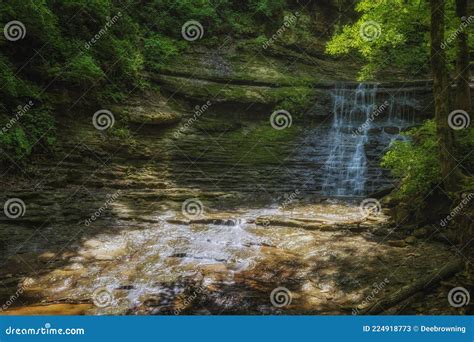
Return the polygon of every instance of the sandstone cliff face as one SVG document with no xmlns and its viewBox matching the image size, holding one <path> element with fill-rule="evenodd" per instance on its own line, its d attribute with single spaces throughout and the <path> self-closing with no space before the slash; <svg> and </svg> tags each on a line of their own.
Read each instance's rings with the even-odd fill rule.
<svg viewBox="0 0 474 342">
<path fill-rule="evenodd" d="M 240 50 L 234 46 L 215 52 L 205 48 L 198 48 L 180 56 L 172 63 L 168 65 L 159 73 L 148 74 L 150 81 L 160 86 L 161 92 L 166 98 L 182 99 L 193 107 L 209 101 L 215 104 L 236 104 L 240 106 L 259 105 L 266 106 L 269 110 L 283 108 L 300 116 L 323 116 L 331 114 L 331 90 L 342 84 L 355 87 L 359 65 L 349 60 L 338 61 L 328 57 L 322 58 L 311 56 L 303 52 L 296 52 L 280 47 L 275 48 L 280 54 L 270 54 L 265 50 L 256 54 L 248 50 Z M 431 83 L 426 80 L 418 81 L 392 81 L 374 82 L 380 84 L 379 98 L 381 104 L 387 97 L 396 96 L 400 93 L 410 92 L 419 101 L 418 109 L 422 109 L 429 115 L 432 109 Z"/>
</svg>

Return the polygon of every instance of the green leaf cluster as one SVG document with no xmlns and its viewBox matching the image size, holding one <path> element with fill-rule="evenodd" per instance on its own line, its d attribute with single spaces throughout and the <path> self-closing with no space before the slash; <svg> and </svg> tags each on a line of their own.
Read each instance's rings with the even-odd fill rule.
<svg viewBox="0 0 474 342">
<path fill-rule="evenodd" d="M 415 196 L 422 196 L 426 194 L 441 180 L 441 176 L 438 158 L 438 144 L 434 120 L 427 120 L 422 126 L 412 129 L 405 133 L 407 140 L 394 142 L 388 152 L 383 156 L 381 166 L 390 169 L 393 175 L 401 180 L 399 189 L 396 194 L 400 199 L 409 199 Z"/>
</svg>

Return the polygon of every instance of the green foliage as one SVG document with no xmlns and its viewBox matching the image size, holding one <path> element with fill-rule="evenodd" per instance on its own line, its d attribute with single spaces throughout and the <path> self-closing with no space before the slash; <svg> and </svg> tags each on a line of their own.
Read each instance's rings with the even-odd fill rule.
<svg viewBox="0 0 474 342">
<path fill-rule="evenodd" d="M 220 36 L 231 35 L 235 38 L 246 38 L 258 36 L 269 22 L 268 18 L 278 17 L 278 23 L 282 11 L 287 5 L 285 0 L 216 0 L 211 2 L 206 0 L 153 0 L 139 6 L 132 6 L 133 17 L 145 27 L 149 28 L 152 33 L 156 33 L 181 40 L 181 28 L 184 23 L 190 20 L 195 20 L 202 24 L 204 31 L 204 39 Z"/>
<path fill-rule="evenodd" d="M 4 85 L 1 92 L 14 98 L 34 84 L 44 85 L 54 81 L 52 87 L 61 82 L 61 88 L 87 90 L 95 84 L 97 91 L 89 91 L 88 100 L 107 100 L 106 95 L 113 99 L 118 97 L 106 91 L 104 85 L 112 82 L 116 86 L 116 91 L 125 91 L 136 86 L 143 86 L 142 72 L 145 67 L 155 72 L 191 43 L 183 40 L 181 36 L 181 27 L 187 20 L 198 20 L 204 27 L 204 38 L 217 45 L 221 41 L 211 38 L 230 34 L 237 36 L 241 35 L 257 37 L 256 32 L 262 32 L 262 21 L 259 15 L 268 16 L 278 15 L 286 6 L 285 0 L 270 1 L 266 0 L 218 0 L 211 2 L 204 0 L 154 0 L 138 4 L 130 0 L 119 2 L 108 0 L 14 0 L 0 3 L 0 22 L 4 23 L 14 20 L 19 20 L 26 26 L 26 38 L 13 43 L 5 40 L 0 41 L 2 52 L 0 56 L 0 75 Z M 20 75 L 13 76 L 13 71 L 21 67 Z"/>
<path fill-rule="evenodd" d="M 0 95 L 3 102 L 11 102 L 13 99 L 23 97 L 36 97 L 37 91 L 36 87 L 29 82 L 15 76 L 14 67 L 12 63 L 3 55 L 0 52 L 0 79 L 1 83 L 0 90 Z"/>
<path fill-rule="evenodd" d="M 5 114 L 0 117 L 0 123 L 2 128 L 0 131 L 0 145 L 5 152 L 12 158 L 20 162 L 25 162 L 24 157 L 28 156 L 36 150 L 41 151 L 49 150 L 55 142 L 54 127 L 54 123 L 51 115 L 50 108 L 44 107 L 40 109 L 31 109 L 20 116 L 13 114 L 9 117 Z"/>
<path fill-rule="evenodd" d="M 326 52 L 333 55 L 354 54 L 363 58 L 367 62 L 360 74 L 360 80 L 373 79 L 379 71 L 388 69 L 393 71 L 400 70 L 408 71 L 415 75 L 426 73 L 429 69 L 429 34 L 430 26 L 429 3 L 425 1 L 413 0 L 362 0 L 356 4 L 356 10 L 362 15 L 354 24 L 345 26 L 334 35 L 327 45 Z M 452 4 L 449 8 L 451 12 L 453 0 L 448 2 Z"/>
<path fill-rule="evenodd" d="M 35 151 L 34 138 L 39 139 L 38 146 L 47 146 L 53 141 L 50 133 L 54 131 L 53 108 L 47 107 L 53 101 L 92 105 L 106 105 L 121 101 L 134 90 L 149 87 L 143 71 L 158 72 L 176 56 L 197 43 L 183 40 L 181 29 L 188 20 L 197 20 L 205 30 L 200 44 L 212 47 L 221 46 L 226 39 L 243 38 L 260 50 L 266 39 L 264 32 L 275 32 L 282 24 L 284 13 L 289 14 L 296 3 L 284 0 L 157 0 L 140 2 L 129 0 L 11 0 L 0 3 L 0 23 L 7 23 L 15 19 L 22 22 L 26 29 L 25 37 L 17 41 L 0 40 L 0 111 L 0 122 L 8 122 L 15 107 L 33 99 L 39 105 L 23 116 L 19 122 L 0 138 L 1 147 L 16 156 L 29 155 Z M 282 104 L 292 110 L 298 110 L 304 98 L 289 93 L 289 100 Z M 27 127 L 34 116 L 37 121 L 34 127 Z M 120 137 L 125 132 L 116 132 Z"/>
<path fill-rule="evenodd" d="M 110 130 L 110 134 L 120 139 L 127 140 L 132 138 L 132 135 L 129 129 L 125 127 L 120 127 L 118 128 L 112 128 L 114 129 Z"/>
<path fill-rule="evenodd" d="M 250 9 L 254 11 L 269 17 L 274 15 L 278 12 L 282 10 L 285 6 L 286 5 L 285 0 L 250 0 L 249 5 Z"/>
<path fill-rule="evenodd" d="M 89 55 L 81 54 L 80 55 L 74 56 L 69 65 L 65 69 L 65 71 L 61 71 L 61 75 L 64 80 L 69 82 L 73 85 L 77 85 L 81 86 L 85 88 L 89 85 L 93 84 L 102 78 L 104 74 L 101 68 L 97 64 L 93 57 Z"/>
<path fill-rule="evenodd" d="M 414 197 L 422 196 L 428 193 L 436 183 L 440 181 L 440 171 L 438 157 L 438 146 L 436 132 L 436 126 L 433 120 L 427 120 L 421 127 L 410 130 L 405 135 L 410 139 L 407 141 L 398 141 L 393 144 L 390 149 L 385 155 L 381 163 L 382 167 L 388 168 L 392 171 L 393 175 L 401 180 L 401 184 L 399 189 L 396 194 L 400 199 L 408 199 Z"/>
<path fill-rule="evenodd" d="M 32 147 L 28 140 L 24 130 L 20 127 L 15 127 L 11 129 L 6 133 L 0 135 L 0 142 L 3 150 L 10 154 L 13 152 L 13 156 L 15 156 L 15 158 L 19 158 L 24 155 L 28 155 L 31 153 Z M 1 157 L 4 158 L 4 156 Z"/>
<path fill-rule="evenodd" d="M 168 37 L 163 36 L 155 34 L 144 40 L 144 51 L 147 69 L 154 71 L 159 71 L 162 66 L 164 65 L 180 52 L 181 49 L 184 49 L 184 42 L 175 40 Z"/>
</svg>

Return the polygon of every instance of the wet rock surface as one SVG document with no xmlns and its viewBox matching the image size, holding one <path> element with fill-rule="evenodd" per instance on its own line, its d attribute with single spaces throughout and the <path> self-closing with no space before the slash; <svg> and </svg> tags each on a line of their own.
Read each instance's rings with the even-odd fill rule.
<svg viewBox="0 0 474 342">
<path fill-rule="evenodd" d="M 22 313 L 50 313 L 62 309 L 66 313 L 78 312 L 94 314 L 350 314 L 376 289 L 377 298 L 394 291 L 415 279 L 420 272 L 434 269 L 453 255 L 446 247 L 421 240 L 414 245 L 392 243 L 390 233 L 381 237 L 374 233 L 384 225 L 390 230 L 386 217 L 382 216 L 375 220 L 363 221 L 367 229 L 363 232 L 352 232 L 343 225 L 361 219 L 358 206 L 336 203 L 298 205 L 290 210 L 282 211 L 277 208 L 237 210 L 207 210 L 200 219 L 188 223 L 180 211 L 155 212 L 154 221 L 135 214 L 133 222 L 120 219 L 120 213 L 128 202 L 122 198 L 111 208 L 119 214 L 109 220 L 102 218 L 89 226 L 69 224 L 62 229 L 69 236 L 74 231 L 80 234 L 72 245 L 56 236 L 62 227 L 55 227 L 53 236 L 42 230 L 41 235 L 47 242 L 41 251 L 18 253 L 7 261 L 0 276 L 3 282 L 8 278 L 11 294 L 18 285 L 23 289 L 21 298 L 14 307 L 26 305 L 28 309 L 15 308 L 12 312 Z M 262 226 L 255 223 L 261 213 L 275 217 L 285 217 L 289 220 L 304 221 L 310 217 L 337 227 L 331 230 L 309 230 L 302 226 L 287 227 L 270 223 Z M 291 301 L 281 307 L 272 304 L 271 294 L 274 289 L 283 287 L 289 291 Z"/>
<path fill-rule="evenodd" d="M 120 113 L 120 118 L 137 124 L 126 138 L 95 129 L 88 118 L 80 117 L 60 123 L 56 159 L 40 158 L 26 169 L 19 165 L 11 166 L 17 173 L 6 171 L 0 201 L 16 198 L 24 202 L 23 212 L 16 217 L 0 216 L 0 274 L 2 309 L 9 313 L 33 314 L 359 314 L 368 305 L 410 283 L 420 274 L 431 272 L 457 255 L 448 246 L 431 241 L 430 229 L 413 227 L 407 237 L 403 225 L 405 217 L 399 213 L 394 224 L 386 215 L 368 216 L 358 206 L 367 194 L 394 187 L 392 178 L 379 165 L 380 157 L 391 142 L 400 138 L 399 133 L 416 124 L 420 105 L 410 92 L 389 98 L 389 90 L 380 91 L 371 86 L 372 101 L 352 101 L 371 92 L 349 87 L 335 94 L 328 90 L 314 102 L 315 116 L 292 115 L 292 124 L 282 131 L 273 128 L 269 119 L 272 110 L 265 106 L 259 106 L 255 96 L 272 96 L 285 88 L 278 84 L 254 84 L 250 87 L 241 80 L 232 83 L 232 94 L 222 94 L 224 103 L 210 102 L 205 109 L 202 103 L 165 103 L 162 98 L 150 98 L 143 102 L 130 100 Z M 346 196 L 337 200 L 329 199 L 323 185 L 328 180 L 327 163 L 332 153 L 342 156 L 341 163 L 332 167 L 338 174 L 363 157 L 367 162 L 355 164 L 364 169 L 366 181 L 358 197 Z M 389 99 L 387 110 L 376 117 L 353 153 L 351 140 L 355 127 L 365 122 L 382 99 Z M 344 125 L 337 125 L 337 104 L 347 105 L 354 102 L 364 115 L 361 120 L 349 120 L 355 112 L 349 111 Z M 455 312 L 441 301 L 435 299 L 431 308 L 416 305 L 399 307 L 397 312 Z M 207 61 L 219 75 L 235 73 L 239 66 L 228 64 L 218 55 Z M 205 80 L 222 88 L 221 80 Z M 178 82 L 183 75 L 167 75 Z M 344 147 L 341 151 L 334 150 L 335 145 Z M 325 108 L 332 102 L 332 111 Z M 336 101 L 338 94 L 344 101 Z"/>
<path fill-rule="evenodd" d="M 2 216 L 0 223 L 1 297 L 9 313 L 30 314 L 349 314 L 376 292 L 377 298 L 411 282 L 420 273 L 432 270 L 455 255 L 447 246 L 425 240 L 423 231 L 417 231 L 417 239 L 406 243 L 395 226 L 383 215 L 371 219 L 361 216 L 358 199 L 351 202 L 333 202 L 318 194 L 317 181 L 324 158 L 318 155 L 324 124 L 307 129 L 282 132 L 266 129 L 267 123 L 241 120 L 222 129 L 222 122 L 209 117 L 197 123 L 179 140 L 174 138 L 175 126 L 161 131 L 145 128 L 137 133 L 139 143 L 135 150 L 125 149 L 115 140 L 80 121 L 72 122 L 62 131 L 63 152 L 53 164 L 50 160 L 38 160 L 27 177 L 6 178 L 1 199 L 21 198 L 27 206 L 24 215 L 14 219 Z M 272 291 L 282 288 L 284 304 L 272 302 Z M 189 199 L 196 199 L 197 211 L 186 212 L 182 205 Z M 452 312 L 446 305 L 437 309 L 445 313 Z M 290 195 L 298 189 L 297 196 Z"/>
</svg>

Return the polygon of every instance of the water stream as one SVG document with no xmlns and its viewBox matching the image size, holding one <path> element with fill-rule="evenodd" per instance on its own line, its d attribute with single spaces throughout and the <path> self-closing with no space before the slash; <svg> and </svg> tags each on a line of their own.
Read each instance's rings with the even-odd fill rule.
<svg viewBox="0 0 474 342">
<path fill-rule="evenodd" d="M 377 258 L 385 254 L 385 263 L 398 260 L 407 252 L 377 242 L 372 234 L 359 232 L 374 226 L 385 229 L 386 217 L 367 223 L 362 222 L 358 202 L 333 201 L 341 197 L 362 197 L 391 183 L 391 178 L 378 164 L 380 156 L 392 141 L 399 139 L 402 130 L 414 124 L 413 100 L 408 93 L 388 97 L 375 85 L 361 84 L 357 87 L 341 86 L 333 90 L 332 122 L 299 123 L 296 117 L 290 130 L 276 134 L 266 120 L 240 120 L 230 124 L 228 117 L 203 117 L 179 139 L 173 138 L 173 129 L 158 136 L 154 130 L 140 132 L 141 150 L 150 151 L 143 158 L 118 157 L 107 164 L 103 171 L 94 173 L 66 159 L 63 171 L 69 176 L 67 185 L 48 185 L 39 192 L 16 192 L 13 197 L 23 198 L 28 206 L 24 225 L 19 227 L 17 222 L 0 222 L 0 241 L 6 242 L 0 256 L 5 265 L 0 271 L 0 280 L 4 286 L 25 286 L 24 302 L 30 304 L 85 306 L 84 312 L 96 314 L 166 314 L 275 313 L 281 310 L 268 299 L 273 289 L 281 285 L 293 293 L 293 303 L 288 305 L 291 313 L 340 313 L 341 307 L 362 300 L 374 282 L 381 282 L 387 271 Z M 256 223 L 262 216 L 322 225 L 325 229 L 307 229 L 291 226 Z M 189 198 L 198 200 L 200 213 L 190 222 L 182 206 Z M 401 268 L 397 279 L 412 279 L 415 268 L 407 262 L 406 268 Z M 84 219 L 100 211 L 100 215 L 85 227 Z M 61 174 L 61 163 L 54 170 L 56 178 Z M 65 135 L 74 137 L 74 133 L 65 131 Z"/>
<path fill-rule="evenodd" d="M 371 164 L 368 156 L 371 152 L 367 149 L 385 151 L 393 141 L 405 139 L 399 134 L 405 129 L 415 124 L 414 108 L 416 108 L 416 100 L 407 97 L 407 93 L 391 95 L 385 100 L 378 92 L 378 84 L 367 84 L 361 83 L 356 88 L 352 87 L 341 86 L 333 90 L 333 119 L 329 134 L 330 151 L 324 167 L 323 193 L 331 197 L 360 197 L 382 186 L 376 182 L 382 178 L 389 179 L 377 165 L 379 159 L 373 157 Z M 370 177 L 373 182 L 368 187 L 367 182 Z"/>
</svg>

